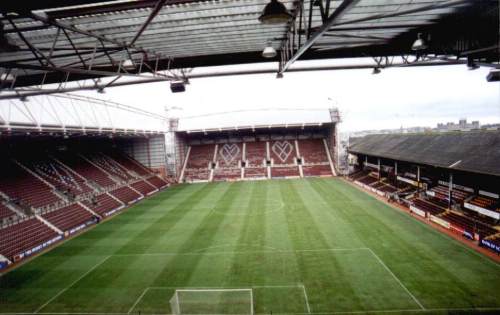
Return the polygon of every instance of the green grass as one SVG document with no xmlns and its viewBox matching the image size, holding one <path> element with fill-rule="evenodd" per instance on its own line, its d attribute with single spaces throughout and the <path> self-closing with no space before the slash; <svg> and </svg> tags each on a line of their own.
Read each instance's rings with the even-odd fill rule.
<svg viewBox="0 0 500 315">
<path fill-rule="evenodd" d="M 390 207 L 338 179 L 305 179 L 182 185 L 164 191 L 136 205 L 112 219 L 40 256 L 0 278 L 0 313 L 89 313 L 170 313 L 169 301 L 176 288 L 253 288 L 255 313 L 361 313 L 418 314 L 426 312 L 444 314 L 474 311 L 491 314 L 500 312 L 500 265 L 401 212 Z"/>
</svg>

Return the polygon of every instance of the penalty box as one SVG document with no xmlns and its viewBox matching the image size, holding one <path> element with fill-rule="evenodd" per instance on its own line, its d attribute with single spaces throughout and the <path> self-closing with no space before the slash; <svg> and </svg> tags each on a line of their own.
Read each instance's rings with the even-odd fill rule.
<svg viewBox="0 0 500 315">
<path fill-rule="evenodd" d="M 200 288 L 148 287 L 143 292 L 129 312 L 134 313 L 139 311 L 143 313 L 152 313 L 161 311 L 171 314 L 203 314 L 207 315 L 214 314 L 239 314 L 286 313 L 310 313 L 310 309 L 306 289 L 301 283 L 296 285 L 255 286 L 244 288 L 222 288 L 218 287 Z"/>
</svg>

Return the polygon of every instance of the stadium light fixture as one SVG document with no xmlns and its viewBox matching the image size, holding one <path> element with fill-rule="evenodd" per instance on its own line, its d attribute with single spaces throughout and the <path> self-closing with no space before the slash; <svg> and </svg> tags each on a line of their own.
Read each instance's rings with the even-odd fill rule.
<svg viewBox="0 0 500 315">
<path fill-rule="evenodd" d="M 14 76 L 10 73 L 4 73 L 0 75 L 0 82 L 12 83 L 14 80 Z"/>
<path fill-rule="evenodd" d="M 173 94 L 174 93 L 185 92 L 186 88 L 185 87 L 185 83 L 181 81 L 175 81 L 170 83 L 170 88 Z"/>
<path fill-rule="evenodd" d="M 104 89 L 105 88 L 101 88 L 97 89 L 97 92 L 101 94 L 105 94 L 106 93 Z"/>
<path fill-rule="evenodd" d="M 271 0 L 265 7 L 262 13 L 258 18 L 261 23 L 266 24 L 283 24 L 289 21 L 292 16 L 286 8 L 284 4 L 283 4 L 277 0 Z"/>
<path fill-rule="evenodd" d="M 500 69 L 492 69 L 489 74 L 488 74 L 486 79 L 487 79 L 488 82 L 499 82 L 500 80 Z"/>
<path fill-rule="evenodd" d="M 468 57 L 467 60 L 467 68 L 470 70 L 475 70 L 479 68 L 479 64 L 478 66 L 472 57 Z"/>
<path fill-rule="evenodd" d="M 20 96 L 19 100 L 22 102 L 29 102 L 29 100 L 27 96 L 23 95 L 21 96 Z"/>
<path fill-rule="evenodd" d="M 414 51 L 419 51 L 426 50 L 428 47 L 428 45 L 426 41 L 423 37 L 423 35 L 422 33 L 418 33 L 417 38 L 413 44 L 412 45 L 411 49 Z"/>
<path fill-rule="evenodd" d="M 134 64 L 133 60 L 129 59 L 125 59 L 122 63 L 122 67 L 127 70 L 130 70 L 135 69 L 135 62 Z"/>
<path fill-rule="evenodd" d="M 375 75 L 381 73 L 381 71 L 379 67 L 374 67 L 372 73 L 373 74 Z"/>
<path fill-rule="evenodd" d="M 274 58 L 277 54 L 276 50 L 272 47 L 272 43 L 270 42 L 268 42 L 262 53 L 262 56 L 265 58 L 269 58 L 267 59 Z"/>
</svg>

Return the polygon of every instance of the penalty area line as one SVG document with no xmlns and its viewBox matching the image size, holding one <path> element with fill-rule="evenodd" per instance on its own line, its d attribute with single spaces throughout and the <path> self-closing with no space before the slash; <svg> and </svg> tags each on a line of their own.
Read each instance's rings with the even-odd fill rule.
<svg viewBox="0 0 500 315">
<path fill-rule="evenodd" d="M 137 299 L 134 303 L 129 310 L 127 314 L 130 314 L 135 308 L 147 292 L 150 288 L 151 287 L 148 287 L 144 289 L 142 293 Z"/>
<path fill-rule="evenodd" d="M 93 266 L 93 267 L 83 274 L 69 285 L 60 291 L 50 299 L 34 311 L 33 314 L 36 314 L 45 307 L 75 284 L 85 277 L 111 257 L 113 255 L 108 255 L 102 260 Z"/>
<path fill-rule="evenodd" d="M 371 248 L 367 248 L 370 252 L 376 259 L 392 276 L 407 293 L 419 306 L 422 310 L 426 310 L 424 306 L 421 303 L 409 290 L 400 280 L 389 268 L 380 258 Z"/>
</svg>

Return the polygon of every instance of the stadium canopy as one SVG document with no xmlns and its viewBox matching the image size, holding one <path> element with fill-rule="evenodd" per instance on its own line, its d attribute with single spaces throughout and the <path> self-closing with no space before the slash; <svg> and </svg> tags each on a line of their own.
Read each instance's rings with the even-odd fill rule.
<svg viewBox="0 0 500 315">
<path fill-rule="evenodd" d="M 89 87 L 78 86 L 73 89 L 102 89 L 113 86 L 160 81 L 188 81 L 190 68 L 199 67 L 271 62 L 278 64 L 275 70 L 279 77 L 285 72 L 294 70 L 293 63 L 297 60 L 372 57 L 376 68 L 400 66 L 467 63 L 498 67 L 499 55 L 499 0 L 311 0 L 281 1 L 292 15 L 288 22 L 281 24 L 263 24 L 258 19 L 269 0 L 159 0 L 129 1 L 40 0 L 36 1 L 3 1 L 0 7 L 0 50 L 1 88 L 12 93 L 0 95 L 0 99 L 66 91 L 66 82 L 92 78 L 93 84 Z M 262 50 L 269 44 L 279 53 L 277 57 L 269 59 L 262 58 Z M 426 43 L 419 51 L 412 50 L 412 45 L 419 36 Z M 41 91 L 37 88 L 52 83 L 56 84 L 54 89 Z"/>
<path fill-rule="evenodd" d="M 428 165 L 452 170 L 456 170 L 482 174 L 500 176 L 500 131 L 474 131 L 472 132 L 436 133 L 426 134 L 402 134 L 370 135 L 360 138 L 352 138 L 349 149 L 350 153 L 359 154 L 413 163 Z"/>
</svg>

